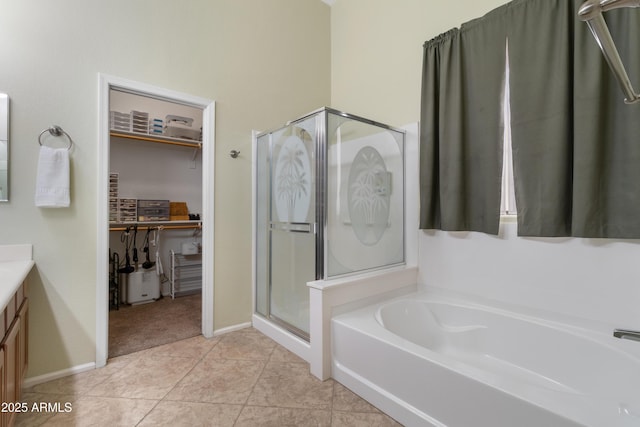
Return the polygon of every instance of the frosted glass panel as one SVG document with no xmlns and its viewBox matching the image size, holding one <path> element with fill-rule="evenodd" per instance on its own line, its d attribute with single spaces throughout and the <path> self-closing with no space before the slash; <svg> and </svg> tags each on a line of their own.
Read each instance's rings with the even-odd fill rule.
<svg viewBox="0 0 640 427">
<path fill-rule="evenodd" d="M 306 283 L 316 279 L 316 203 L 315 151 L 316 147 L 315 132 L 316 118 L 312 117 L 301 122 L 292 124 L 271 134 L 271 168 L 270 189 L 271 193 L 270 254 L 270 317 L 286 324 L 302 337 L 309 335 L 309 293 Z"/>
<path fill-rule="evenodd" d="M 283 321 L 308 335 L 309 331 L 309 291 L 306 283 L 315 279 L 315 235 L 308 233 L 299 233 L 287 231 L 272 230 L 271 237 L 272 250 L 271 255 L 272 259 L 271 264 L 271 316 Z"/>
<path fill-rule="evenodd" d="M 315 118 L 299 124 L 293 125 L 273 133 L 273 147 L 272 160 L 273 164 L 272 189 L 272 220 L 279 222 L 309 223 L 315 220 L 315 210 L 311 209 L 315 190 L 312 186 L 314 179 L 315 166 L 312 162 L 312 155 L 314 148 L 314 140 L 315 132 L 312 127 L 315 123 Z"/>
<path fill-rule="evenodd" d="M 329 114 L 328 122 L 327 221 L 327 276 L 332 276 L 397 264 L 404 262 L 404 188 L 403 133 L 340 116 Z"/>
<path fill-rule="evenodd" d="M 366 145 L 358 151 L 352 162 L 347 183 L 347 191 L 348 212 L 355 236 L 363 245 L 372 246 L 379 242 L 386 231 L 389 223 L 391 186 L 391 173 L 387 169 L 385 161 L 377 150 L 370 145 Z"/>
</svg>

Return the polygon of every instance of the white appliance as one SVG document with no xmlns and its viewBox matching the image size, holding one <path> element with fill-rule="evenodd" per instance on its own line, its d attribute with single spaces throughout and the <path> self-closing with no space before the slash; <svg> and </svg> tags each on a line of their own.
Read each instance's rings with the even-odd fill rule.
<svg viewBox="0 0 640 427">
<path fill-rule="evenodd" d="M 145 270 L 140 268 L 137 270 L 127 275 L 128 279 L 127 294 L 127 302 L 132 305 L 152 302 L 160 297 L 160 281 L 155 269 Z"/>
</svg>

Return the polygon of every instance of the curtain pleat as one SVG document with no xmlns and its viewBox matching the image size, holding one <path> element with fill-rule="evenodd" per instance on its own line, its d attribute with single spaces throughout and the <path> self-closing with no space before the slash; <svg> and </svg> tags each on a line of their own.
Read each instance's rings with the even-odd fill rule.
<svg viewBox="0 0 640 427">
<path fill-rule="evenodd" d="M 424 47 L 422 81 L 420 131 L 420 204 L 421 208 L 420 219 L 420 229 L 427 229 L 439 228 L 441 223 L 441 204 L 440 195 L 439 162 L 440 119 L 441 75 L 447 78 L 446 71 L 441 70 L 441 56 L 445 57 L 445 64 L 451 62 L 452 45 L 457 43 L 459 39 L 459 29 L 453 29 L 425 43 Z"/>
<path fill-rule="evenodd" d="M 511 3 L 509 9 L 508 30 L 510 69 L 510 94 L 512 146 L 518 226 L 518 234 L 524 236 L 569 236 L 571 231 L 572 197 L 572 172 L 573 128 L 571 120 L 573 103 L 572 71 L 573 67 L 572 36 L 576 16 L 573 12 L 572 0 L 516 0 Z"/>
<path fill-rule="evenodd" d="M 498 234 L 501 183 L 502 139 L 501 102 L 505 63 L 505 12 L 501 8 L 485 16 L 446 33 L 426 43 L 424 47 L 421 118 L 421 165 L 421 205 L 420 228 L 427 229 L 480 231 L 491 234 Z"/>
</svg>

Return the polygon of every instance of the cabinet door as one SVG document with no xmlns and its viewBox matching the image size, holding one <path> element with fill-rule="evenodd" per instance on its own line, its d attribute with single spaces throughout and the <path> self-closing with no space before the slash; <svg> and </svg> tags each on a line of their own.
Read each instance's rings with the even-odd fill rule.
<svg viewBox="0 0 640 427">
<path fill-rule="evenodd" d="M 5 354 L 3 346 L 0 346 L 0 401 L 5 403 L 7 394 L 6 390 L 5 383 L 6 372 L 5 374 Z M 10 413 L 0 413 L 0 426 L 4 427 L 8 425 L 9 417 Z"/>
<path fill-rule="evenodd" d="M 17 402 L 19 399 L 20 383 L 20 372 L 18 367 L 18 363 L 20 355 L 20 345 L 19 341 L 20 321 L 14 321 L 6 334 L 1 347 L 4 352 L 4 375 L 3 388 L 5 393 L 3 396 L 3 402 Z M 7 417 L 4 419 L 4 425 L 12 425 L 17 412 L 10 412 L 2 414 Z"/>
<path fill-rule="evenodd" d="M 21 398 L 21 387 L 26 375 L 28 364 L 28 323 L 29 325 L 28 317 L 29 309 L 28 305 L 29 301 L 28 298 L 24 298 L 23 302 L 18 312 L 18 315 L 20 323 L 19 339 L 20 355 L 18 360 L 19 374 L 18 390 L 17 397 Z"/>
</svg>

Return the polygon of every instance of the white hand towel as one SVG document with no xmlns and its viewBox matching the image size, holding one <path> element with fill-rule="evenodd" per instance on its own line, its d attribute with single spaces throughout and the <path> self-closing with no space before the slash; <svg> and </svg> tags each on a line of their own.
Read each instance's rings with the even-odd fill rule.
<svg viewBox="0 0 640 427">
<path fill-rule="evenodd" d="M 70 169 L 68 148 L 53 148 L 41 145 L 40 149 L 36 182 L 35 204 L 39 207 L 49 207 L 54 208 L 70 206 L 70 194 L 69 181 Z"/>
</svg>

